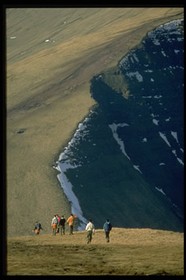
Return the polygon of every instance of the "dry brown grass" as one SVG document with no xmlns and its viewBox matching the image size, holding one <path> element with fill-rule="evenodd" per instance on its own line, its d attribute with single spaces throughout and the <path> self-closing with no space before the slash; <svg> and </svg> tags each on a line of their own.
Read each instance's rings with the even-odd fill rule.
<svg viewBox="0 0 186 280">
<path fill-rule="evenodd" d="M 8 238 L 7 263 L 7 274 L 10 275 L 179 275 L 183 275 L 183 234 L 167 231 L 144 229 L 129 229 L 113 228 L 110 235 L 110 243 L 106 243 L 103 231 L 97 229 L 91 244 L 86 244 L 86 231 L 74 232 L 74 235 L 69 235 L 68 232 L 62 236 L 58 235 L 54 236 L 42 233 L 38 236 L 31 236 Z"/>
<path fill-rule="evenodd" d="M 57 181 L 56 172 L 52 166 L 76 128 L 78 123 L 83 119 L 94 104 L 89 92 L 89 81 L 93 75 L 115 65 L 121 57 L 137 44 L 147 32 L 163 22 L 183 16 L 183 8 L 126 8 L 110 9 L 84 9 L 63 9 L 62 13 L 59 9 L 25 9 L 25 11 L 19 9 L 7 10 L 7 189 L 7 232 L 8 236 L 26 235 L 30 233 L 31 224 L 40 219 L 43 226 L 47 227 L 48 220 L 56 213 L 70 215 L 70 206 Z M 49 37 L 55 38 L 55 43 L 48 45 L 43 41 Z M 26 131 L 21 134 L 17 133 L 22 127 Z M 63 24 L 63 19 L 68 19 L 68 24 Z M 15 40 L 10 40 L 10 36 L 17 36 Z"/>
</svg>

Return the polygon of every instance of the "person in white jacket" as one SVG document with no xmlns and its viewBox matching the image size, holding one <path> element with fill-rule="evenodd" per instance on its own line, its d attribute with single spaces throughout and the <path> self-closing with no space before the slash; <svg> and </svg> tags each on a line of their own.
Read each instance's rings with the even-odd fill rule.
<svg viewBox="0 0 186 280">
<path fill-rule="evenodd" d="M 53 215 L 55 216 L 53 217 L 51 223 L 52 231 L 53 235 L 56 235 L 57 226 L 58 222 L 57 215 Z"/>
<path fill-rule="evenodd" d="M 92 240 L 92 236 L 95 232 L 95 227 L 91 219 L 90 219 L 87 225 L 86 226 L 85 230 L 87 231 L 87 244 L 91 242 Z"/>
</svg>

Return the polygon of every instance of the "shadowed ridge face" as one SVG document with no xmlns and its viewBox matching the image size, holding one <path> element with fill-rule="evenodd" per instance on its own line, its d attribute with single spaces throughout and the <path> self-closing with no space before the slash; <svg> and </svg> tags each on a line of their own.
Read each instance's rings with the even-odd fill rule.
<svg viewBox="0 0 186 280">
<path fill-rule="evenodd" d="M 72 185 L 74 193 L 78 198 L 85 217 L 92 212 L 97 218 L 97 226 L 101 226 L 101 221 L 108 213 L 118 226 L 159 228 L 173 230 L 183 230 L 183 21 L 175 21 L 160 27 L 150 33 L 137 48 L 132 50 L 127 56 L 120 60 L 117 68 L 99 74 L 91 80 L 91 96 L 97 101 L 98 105 L 80 125 L 61 157 L 59 166 Z M 115 86 L 118 74 L 125 76 L 126 85 L 119 84 L 122 90 L 127 89 L 129 93 L 127 98 L 119 89 L 119 85 Z M 92 200 L 91 205 L 87 198 L 90 194 Z M 71 195 L 68 199 L 73 202 Z"/>
</svg>

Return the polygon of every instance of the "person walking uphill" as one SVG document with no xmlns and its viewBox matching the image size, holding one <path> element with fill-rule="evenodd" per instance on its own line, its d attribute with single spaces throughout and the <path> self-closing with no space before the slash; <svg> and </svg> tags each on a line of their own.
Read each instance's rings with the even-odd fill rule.
<svg viewBox="0 0 186 280">
<path fill-rule="evenodd" d="M 111 229 L 112 229 L 112 225 L 109 220 L 110 219 L 107 219 L 103 226 L 103 228 L 105 232 L 105 237 L 107 242 L 111 241 L 110 240 L 109 237 Z"/>
<path fill-rule="evenodd" d="M 87 244 L 91 242 L 92 240 L 92 236 L 95 232 L 95 228 L 94 223 L 93 225 L 91 218 L 86 226 L 85 230 L 87 231 Z"/>
<path fill-rule="evenodd" d="M 69 234 L 72 235 L 73 234 L 73 230 L 74 222 L 77 217 L 76 215 L 71 214 L 67 220 L 67 222 L 69 226 Z"/>
<path fill-rule="evenodd" d="M 52 219 L 51 223 L 52 231 L 53 235 L 56 235 L 57 226 L 58 224 L 58 220 L 56 215 L 54 215 L 54 217 Z"/>
</svg>

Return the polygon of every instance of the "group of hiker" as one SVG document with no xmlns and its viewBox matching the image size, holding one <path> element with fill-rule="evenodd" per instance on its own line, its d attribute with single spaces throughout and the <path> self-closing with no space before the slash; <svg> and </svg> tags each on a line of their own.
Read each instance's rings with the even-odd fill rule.
<svg viewBox="0 0 186 280">
<path fill-rule="evenodd" d="M 72 214 L 69 216 L 67 220 L 65 218 L 63 214 L 61 217 L 57 214 L 56 213 L 52 219 L 51 223 L 52 233 L 54 235 L 56 235 L 56 233 L 59 233 L 64 235 L 65 233 L 65 224 L 67 223 L 69 226 L 69 233 L 70 235 L 73 234 L 74 224 L 75 220 L 77 217 L 76 215 Z M 41 225 L 37 220 L 34 227 L 34 230 L 33 230 L 37 236 L 40 232 L 40 230 L 44 230 L 43 229 Z"/>
<path fill-rule="evenodd" d="M 74 224 L 75 221 L 77 217 L 76 215 L 71 213 L 67 220 L 65 218 L 63 214 L 61 217 L 57 214 L 56 213 L 52 219 L 51 224 L 52 230 L 52 234 L 55 235 L 58 233 L 62 235 L 63 234 L 64 236 L 65 232 L 65 228 L 66 222 L 69 226 L 69 234 L 71 235 L 73 234 Z M 91 218 L 89 221 L 86 226 L 85 229 L 87 232 L 87 244 L 91 242 L 92 240 L 93 235 L 95 232 L 95 227 Z M 112 225 L 108 218 L 103 225 L 103 229 L 105 233 L 105 237 L 107 242 L 111 241 L 110 240 L 110 237 L 109 237 L 112 226 Z M 35 234 L 38 235 L 43 228 L 42 227 L 40 222 L 39 224 L 38 220 L 35 225 L 34 230 Z"/>
<path fill-rule="evenodd" d="M 74 223 L 76 218 L 77 218 L 77 216 L 73 214 L 70 215 L 67 220 L 65 218 L 62 214 L 61 218 L 57 213 L 52 219 L 51 223 L 52 231 L 53 235 L 56 235 L 56 233 L 65 234 L 65 224 L 67 223 L 69 226 L 69 233 L 70 235 L 73 234 Z"/>
</svg>

